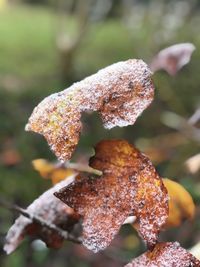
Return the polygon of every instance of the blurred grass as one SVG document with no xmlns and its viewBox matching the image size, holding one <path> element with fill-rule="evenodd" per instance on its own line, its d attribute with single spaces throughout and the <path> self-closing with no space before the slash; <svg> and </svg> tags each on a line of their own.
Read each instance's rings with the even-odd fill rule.
<svg viewBox="0 0 200 267">
<path fill-rule="evenodd" d="M 49 74 L 51 74 L 55 69 L 54 63 L 56 59 L 55 47 L 54 46 L 52 28 L 54 24 L 53 17 L 51 10 L 43 8 L 23 6 L 16 6 L 12 7 L 8 7 L 1 11 L 0 16 L 0 34 L 1 38 L 0 45 L 1 56 L 0 65 L 0 75 L 9 73 L 10 74 L 17 75 L 24 78 L 29 78 L 33 76 L 39 76 Z"/>
</svg>

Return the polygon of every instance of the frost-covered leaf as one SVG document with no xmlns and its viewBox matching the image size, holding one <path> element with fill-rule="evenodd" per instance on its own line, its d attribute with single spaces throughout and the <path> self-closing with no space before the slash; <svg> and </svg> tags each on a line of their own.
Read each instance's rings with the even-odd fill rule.
<svg viewBox="0 0 200 267">
<path fill-rule="evenodd" d="M 165 226 L 163 227 L 176 227 L 180 225 L 185 219 L 192 219 L 194 216 L 195 210 L 195 206 L 193 200 L 191 196 L 185 189 L 183 186 L 169 179 L 166 178 L 162 180 L 164 184 L 167 189 L 170 200 L 169 201 L 169 217 L 167 218 L 167 222 Z"/>
<path fill-rule="evenodd" d="M 133 261 L 125 266 L 126 267 L 144 267 L 142 266 L 149 267 L 199 267 L 200 265 L 200 261 L 197 259 L 191 254 L 188 251 L 181 247 L 179 243 L 177 242 L 171 243 L 173 242 L 169 242 L 165 243 L 160 243 L 156 244 L 156 245 L 152 251 L 148 251 L 143 254 L 137 258 L 133 259 Z"/>
<path fill-rule="evenodd" d="M 36 159 L 32 161 L 32 162 L 34 169 L 38 171 L 43 178 L 51 179 L 53 183 L 54 184 L 55 184 L 61 181 L 75 173 L 75 171 L 71 169 L 66 168 L 62 163 L 62 165 L 57 163 L 52 163 L 44 159 Z"/>
<path fill-rule="evenodd" d="M 75 176 L 74 175 L 69 178 L 57 184 L 52 188 L 45 192 L 37 199 L 27 208 L 27 212 L 32 215 L 39 217 L 43 219 L 48 223 L 52 223 L 64 230 L 70 231 L 75 223 L 77 223 L 78 219 L 78 215 L 74 213 L 72 209 L 57 199 L 53 194 L 57 190 L 68 184 L 74 180 Z M 8 255 L 15 250 L 24 238 L 26 235 L 30 235 L 37 239 L 39 238 L 43 240 L 48 247 L 57 248 L 61 246 L 63 242 L 63 238 L 55 231 L 48 228 L 38 223 L 34 222 L 30 219 L 20 215 L 12 226 L 9 230 L 6 237 L 6 242 L 4 246 L 4 249 Z"/>
<path fill-rule="evenodd" d="M 149 247 L 155 245 L 159 231 L 165 223 L 168 215 L 168 197 L 167 192 L 160 178 L 152 164 L 148 158 L 127 142 L 122 140 L 109 140 L 101 141 L 95 148 L 95 156 L 90 159 L 90 166 L 103 172 L 102 176 L 98 178 L 88 177 L 81 175 L 75 182 L 55 193 L 54 194 L 60 199 L 75 210 L 79 214 L 83 217 L 83 244 L 89 249 L 95 252 L 105 249 L 110 243 L 128 216 L 136 215 L 138 223 L 138 231 L 141 237 L 145 240 Z"/>
<path fill-rule="evenodd" d="M 158 53 L 152 61 L 150 65 L 150 69 L 154 72 L 155 72 L 162 69 L 169 73 L 169 74 L 173 76 L 174 75 L 185 65 L 189 63 L 192 54 L 195 49 L 195 46 L 191 43 L 182 43 L 174 45 L 173 45 L 162 50 Z"/>
<path fill-rule="evenodd" d="M 67 89 L 61 92 L 53 94 L 43 100 L 34 110 L 25 129 L 44 135 L 52 149 L 60 160 L 69 160 L 78 142 L 82 126 L 81 121 L 81 113 L 87 111 L 98 111 L 102 119 L 104 126 L 109 129 L 116 126 L 121 127 L 134 124 L 138 116 L 149 106 L 153 99 L 154 91 L 154 87 L 151 78 L 151 73 L 147 65 L 141 60 L 135 59 L 117 63 L 107 67 L 81 81 L 74 84 Z"/>
</svg>

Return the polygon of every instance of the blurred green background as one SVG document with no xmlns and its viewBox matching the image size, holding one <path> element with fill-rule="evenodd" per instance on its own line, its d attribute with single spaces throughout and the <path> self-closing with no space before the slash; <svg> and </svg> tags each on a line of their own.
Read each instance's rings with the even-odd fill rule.
<svg viewBox="0 0 200 267">
<path fill-rule="evenodd" d="M 56 159 L 49 149 L 46 142 L 41 136 L 24 131 L 24 127 L 33 109 L 45 96 L 61 90 L 104 67 L 115 62 L 132 58 L 140 58 L 149 63 L 159 50 L 173 44 L 181 42 L 192 42 L 196 47 L 190 63 L 186 66 L 175 76 L 171 78 L 164 70 L 153 75 L 156 88 L 155 100 L 137 121 L 135 125 L 124 128 L 115 128 L 109 131 L 103 129 L 101 122 L 96 114 L 85 114 L 83 118 L 84 128 L 77 151 L 74 156 L 74 161 L 79 155 L 91 154 L 91 149 L 99 140 L 109 138 L 124 138 L 137 145 L 142 151 L 146 152 L 155 164 L 162 177 L 168 177 L 177 180 L 187 188 L 194 198 L 197 208 L 196 216 L 194 222 L 185 222 L 180 228 L 169 230 L 162 234 L 161 240 L 177 240 L 187 249 L 200 241 L 200 185 L 199 172 L 191 173 L 186 169 L 184 164 L 186 160 L 199 152 L 200 140 L 194 137 L 188 129 L 180 126 L 176 116 L 181 120 L 187 120 L 193 115 L 200 105 L 200 77 L 199 73 L 200 53 L 200 2 L 196 0 L 179 0 L 175 1 L 153 0 L 136 1 L 132 0 L 81 0 L 58 0 L 16 1 L 0 0 L 0 190 L 1 198 L 25 207 L 29 204 L 50 186 L 50 182 L 42 179 L 32 168 L 31 161 L 36 158 Z M 9 267 L 34 267 L 39 266 L 53 267 L 122 266 L 145 249 L 134 231 L 130 226 L 123 226 L 120 234 L 106 251 L 96 254 L 92 254 L 82 247 L 68 243 L 58 251 L 43 248 L 36 243 L 32 244 L 28 238 L 11 256 L 6 256 L 2 249 L 4 235 L 18 215 L 0 207 L 0 266 Z M 198 121 L 195 126 L 198 132 Z"/>
</svg>

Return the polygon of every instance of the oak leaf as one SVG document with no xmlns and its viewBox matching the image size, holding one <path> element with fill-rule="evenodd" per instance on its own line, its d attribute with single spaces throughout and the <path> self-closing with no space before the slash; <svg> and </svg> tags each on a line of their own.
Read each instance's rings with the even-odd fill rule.
<svg viewBox="0 0 200 267">
<path fill-rule="evenodd" d="M 176 44 L 166 48 L 162 50 L 155 56 L 150 65 L 150 69 L 154 72 L 155 72 L 162 69 L 166 71 L 169 74 L 173 76 L 185 65 L 189 63 L 192 54 L 195 49 L 195 46 L 191 43 L 179 43 L 181 44 Z"/>
<path fill-rule="evenodd" d="M 185 219 L 192 219 L 194 216 L 195 210 L 195 206 L 193 200 L 191 196 L 186 190 L 183 186 L 176 182 L 166 178 L 165 179 L 164 177 L 163 182 L 168 192 L 169 198 L 169 216 L 168 216 L 166 224 L 163 226 L 166 228 L 179 226 Z"/>
<path fill-rule="evenodd" d="M 57 184 L 53 187 L 44 193 L 38 198 L 27 208 L 27 212 L 34 216 L 44 219 L 47 223 L 56 225 L 57 226 L 64 230 L 71 231 L 74 224 L 78 222 L 79 216 L 69 207 L 57 199 L 53 194 L 55 191 L 72 182 L 75 177 L 73 174 L 70 179 L 69 176 L 67 179 Z M 4 249 L 8 255 L 15 250 L 27 234 L 35 238 L 40 238 L 45 242 L 48 247 L 57 248 L 61 247 L 64 238 L 60 236 L 59 233 L 33 221 L 30 219 L 22 215 L 20 215 L 15 221 L 15 222 L 9 230 L 6 237 L 6 242 L 4 246 Z"/>
<path fill-rule="evenodd" d="M 51 179 L 53 184 L 55 184 L 61 181 L 75 173 L 75 171 L 71 169 L 67 168 L 63 165 L 56 163 L 52 163 L 44 159 L 36 159 L 32 161 L 32 162 L 34 169 L 38 171 L 43 178 L 47 179 Z"/>
<path fill-rule="evenodd" d="M 90 166 L 103 172 L 102 176 L 98 178 L 81 175 L 78 179 L 68 186 L 54 193 L 58 198 L 71 207 L 79 214 L 83 217 L 83 235 L 83 244 L 89 249 L 95 252 L 105 249 L 113 239 L 128 216 L 136 215 L 139 226 L 138 231 L 140 235 L 146 242 L 149 247 L 154 246 L 157 241 L 157 237 L 160 230 L 165 223 L 168 215 L 168 195 L 162 181 L 149 159 L 133 146 L 127 142 L 122 140 L 108 140 L 102 141 L 95 147 L 95 156 L 90 159 Z"/>
<path fill-rule="evenodd" d="M 133 259 L 133 261 L 125 266 L 126 267 L 139 267 L 143 266 L 148 267 L 157 267 L 155 266 L 164 267 L 190 267 L 188 266 L 199 267 L 200 265 L 200 261 L 197 259 L 191 254 L 186 250 L 180 246 L 178 242 L 169 242 L 165 243 L 160 243 L 156 244 L 156 245 L 152 251 L 148 251 L 143 254 L 137 258 Z"/>
<path fill-rule="evenodd" d="M 141 60 L 132 59 L 127 61 L 117 63 L 103 69 L 79 82 L 73 84 L 72 86 L 61 92 L 53 94 L 44 99 L 34 110 L 26 126 L 26 130 L 36 132 L 42 134 L 47 140 L 51 148 L 59 159 L 64 160 L 69 160 L 78 142 L 82 126 L 81 119 L 82 112 L 89 111 L 98 111 L 102 119 L 105 128 L 109 129 L 117 126 L 121 127 L 134 124 L 138 116 L 149 106 L 153 99 L 154 92 L 154 88 L 151 77 L 151 73 L 147 65 Z"/>
</svg>

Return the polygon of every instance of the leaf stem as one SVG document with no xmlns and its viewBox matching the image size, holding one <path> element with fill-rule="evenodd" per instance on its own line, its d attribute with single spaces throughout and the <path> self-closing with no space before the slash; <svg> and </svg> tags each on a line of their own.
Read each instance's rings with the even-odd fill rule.
<svg viewBox="0 0 200 267">
<path fill-rule="evenodd" d="M 90 173 L 98 176 L 100 176 L 104 173 L 102 171 L 95 169 L 89 166 L 84 164 L 78 163 L 65 162 L 64 165 L 67 168 L 77 170 L 77 171 Z"/>
<path fill-rule="evenodd" d="M 81 238 L 78 238 L 74 236 L 66 231 L 62 230 L 61 228 L 56 226 L 56 225 L 46 221 L 42 218 L 36 215 L 34 215 L 30 213 L 25 209 L 22 208 L 17 205 L 9 203 L 0 199 L 0 206 L 1 206 L 10 210 L 13 210 L 18 212 L 27 218 L 28 218 L 34 222 L 39 224 L 44 227 L 48 228 L 51 230 L 55 231 L 62 237 L 66 240 L 67 240 L 71 241 L 75 243 L 81 244 L 82 242 Z"/>
</svg>

